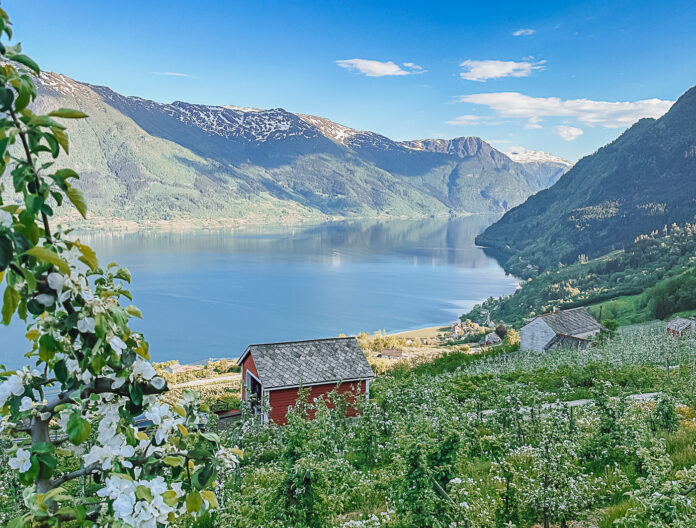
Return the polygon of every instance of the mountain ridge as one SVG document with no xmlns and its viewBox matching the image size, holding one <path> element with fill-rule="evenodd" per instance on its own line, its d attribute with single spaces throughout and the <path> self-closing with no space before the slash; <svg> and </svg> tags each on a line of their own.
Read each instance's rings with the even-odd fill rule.
<svg viewBox="0 0 696 528">
<path fill-rule="evenodd" d="M 70 156 L 84 172 L 81 184 L 96 214 L 135 220 L 165 220 L 187 218 L 265 218 L 271 220 L 288 217 L 417 216 L 461 214 L 500 214 L 552 183 L 569 167 L 561 163 L 534 164 L 518 163 L 479 138 L 463 138 L 398 142 L 374 132 L 355 130 L 322 117 L 291 113 L 281 108 L 263 109 L 193 104 L 180 101 L 161 103 L 134 96 L 124 96 L 109 88 L 82 83 L 61 74 L 41 73 L 36 107 L 46 109 L 58 106 L 76 107 L 86 112 L 91 118 L 70 128 L 71 139 L 83 145 Z"/>
</svg>

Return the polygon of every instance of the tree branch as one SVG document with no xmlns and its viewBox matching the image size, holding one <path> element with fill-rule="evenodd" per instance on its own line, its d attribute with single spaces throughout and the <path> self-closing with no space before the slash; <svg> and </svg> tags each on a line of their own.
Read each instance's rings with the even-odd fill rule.
<svg viewBox="0 0 696 528">
<path fill-rule="evenodd" d="M 109 393 L 122 396 L 129 396 L 127 385 L 123 385 L 117 389 L 112 389 L 113 379 L 102 377 L 96 379 L 89 385 L 83 387 L 80 393 L 80 399 L 86 399 L 92 394 L 105 394 Z M 73 403 L 75 402 L 70 396 L 74 391 L 63 391 L 55 398 L 49 402 L 42 408 L 41 412 L 45 412 L 54 413 L 56 408 L 60 405 Z M 143 385 L 143 395 L 155 395 L 163 393 L 165 389 L 157 389 L 149 383 Z"/>
<path fill-rule="evenodd" d="M 93 463 L 93 464 L 72 472 L 62 475 L 51 482 L 51 488 L 53 489 L 65 483 L 75 479 L 95 473 L 100 469 L 100 463 Z"/>
<path fill-rule="evenodd" d="M 27 159 L 27 163 L 31 168 L 34 174 L 34 183 L 36 187 L 36 192 L 39 193 L 40 182 L 36 171 L 28 144 L 26 134 L 22 129 L 21 125 L 14 111 L 11 107 L 9 111 L 15 125 L 18 129 Z M 45 234 L 45 237 L 48 243 L 52 243 L 52 237 L 47 215 L 41 211 Z"/>
</svg>

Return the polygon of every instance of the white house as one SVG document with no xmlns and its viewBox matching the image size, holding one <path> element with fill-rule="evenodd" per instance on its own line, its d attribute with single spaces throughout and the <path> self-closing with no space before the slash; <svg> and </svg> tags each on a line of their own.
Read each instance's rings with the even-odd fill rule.
<svg viewBox="0 0 696 528">
<path fill-rule="evenodd" d="M 589 338 L 605 328 L 591 316 L 584 307 L 554 312 L 539 316 L 534 318 L 520 330 L 520 349 L 543 352 L 555 347 L 585 347 L 590 343 Z"/>
</svg>

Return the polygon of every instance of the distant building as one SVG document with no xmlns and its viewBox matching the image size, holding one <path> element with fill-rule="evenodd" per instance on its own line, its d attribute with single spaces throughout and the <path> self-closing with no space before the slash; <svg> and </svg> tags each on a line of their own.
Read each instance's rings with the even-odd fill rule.
<svg viewBox="0 0 696 528">
<path fill-rule="evenodd" d="M 338 393 L 369 394 L 369 383 L 375 376 L 360 345 L 354 337 L 322 339 L 304 341 L 249 345 L 237 362 L 242 367 L 242 400 L 247 401 L 253 397 L 257 401 L 261 401 L 267 397 L 271 410 L 265 418 L 284 425 L 287 421 L 286 415 L 289 408 L 295 405 L 301 387 L 310 389 L 310 402 L 329 393 L 338 387 Z M 355 414 L 355 409 L 349 409 L 349 414 Z"/>
<path fill-rule="evenodd" d="M 494 332 L 491 332 L 485 336 L 485 338 L 479 341 L 479 345 L 496 345 L 502 343 L 502 339 Z"/>
<path fill-rule="evenodd" d="M 520 331 L 520 349 L 525 350 L 543 352 L 553 348 L 584 347 L 590 343 L 589 338 L 605 328 L 591 316 L 584 307 L 572 309 L 554 312 L 533 318 Z"/>
<path fill-rule="evenodd" d="M 671 321 L 667 324 L 666 331 L 669 334 L 675 336 L 683 336 L 687 334 L 696 330 L 696 320 L 692 319 L 688 319 L 680 317 L 677 317 Z"/>
<path fill-rule="evenodd" d="M 451 327 L 451 338 L 453 339 L 457 339 L 465 335 L 465 331 L 463 327 L 460 323 L 453 323 Z"/>
</svg>

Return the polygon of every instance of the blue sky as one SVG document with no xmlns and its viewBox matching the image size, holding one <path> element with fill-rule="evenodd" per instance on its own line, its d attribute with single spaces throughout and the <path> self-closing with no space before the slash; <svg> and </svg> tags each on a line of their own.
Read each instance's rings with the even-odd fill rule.
<svg viewBox="0 0 696 528">
<path fill-rule="evenodd" d="M 14 22 L 16 38 L 44 69 L 63 73 L 82 81 L 109 86 L 119 92 L 167 102 L 176 100 L 266 108 L 281 107 L 294 112 L 316 114 L 358 129 L 373 130 L 398 140 L 431 137 L 479 136 L 505 151 L 517 146 L 552 152 L 573 161 L 609 142 L 639 117 L 661 115 L 678 96 L 696 82 L 696 4 L 688 1 L 516 2 L 303 1 L 179 1 L 7 0 L 2 4 Z"/>
</svg>

